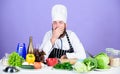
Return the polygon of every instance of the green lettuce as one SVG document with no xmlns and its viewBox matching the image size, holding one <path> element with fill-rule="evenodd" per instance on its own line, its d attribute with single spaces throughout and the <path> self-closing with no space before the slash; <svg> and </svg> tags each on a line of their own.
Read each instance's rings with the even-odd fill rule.
<svg viewBox="0 0 120 74">
<path fill-rule="evenodd" d="M 23 62 L 25 61 L 24 58 L 21 57 L 18 53 L 14 52 L 12 52 L 9 56 L 8 60 L 8 64 L 11 66 L 16 66 L 21 67 Z"/>
<path fill-rule="evenodd" d="M 110 61 L 109 58 L 106 53 L 102 52 L 100 53 L 99 54 L 95 56 L 95 60 L 96 59 L 98 64 L 97 68 L 100 69 L 107 69 L 111 67 L 108 65 Z"/>
</svg>

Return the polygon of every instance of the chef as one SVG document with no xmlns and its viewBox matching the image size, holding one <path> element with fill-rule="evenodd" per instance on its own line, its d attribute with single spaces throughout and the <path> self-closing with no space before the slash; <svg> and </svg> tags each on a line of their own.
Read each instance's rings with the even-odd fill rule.
<svg viewBox="0 0 120 74">
<path fill-rule="evenodd" d="M 69 30 L 67 30 L 67 9 L 64 5 L 58 4 L 56 5 L 54 5 L 51 12 L 52 16 L 52 30 L 48 31 L 45 35 L 43 39 L 43 41 L 40 47 L 40 49 L 41 49 L 46 53 L 45 58 L 73 58 L 82 59 L 86 58 L 86 56 L 84 48 L 82 44 L 77 36 L 73 31 Z"/>
</svg>

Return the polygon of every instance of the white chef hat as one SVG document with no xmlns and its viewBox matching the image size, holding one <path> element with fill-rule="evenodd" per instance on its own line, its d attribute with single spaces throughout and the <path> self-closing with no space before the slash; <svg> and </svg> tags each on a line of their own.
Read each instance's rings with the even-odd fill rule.
<svg viewBox="0 0 120 74">
<path fill-rule="evenodd" d="M 60 20 L 64 22 L 65 24 L 67 20 L 67 9 L 64 5 L 58 4 L 54 6 L 53 5 L 52 12 L 52 21 L 55 21 Z"/>
</svg>

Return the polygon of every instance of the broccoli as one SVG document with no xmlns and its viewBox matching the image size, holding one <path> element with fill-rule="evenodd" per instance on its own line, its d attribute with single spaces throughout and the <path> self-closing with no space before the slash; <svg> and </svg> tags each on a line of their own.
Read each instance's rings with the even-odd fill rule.
<svg viewBox="0 0 120 74">
<path fill-rule="evenodd" d="M 84 58 L 83 63 L 87 66 L 87 70 L 90 71 L 97 68 L 97 60 L 93 58 L 89 57 L 85 59 Z"/>
</svg>

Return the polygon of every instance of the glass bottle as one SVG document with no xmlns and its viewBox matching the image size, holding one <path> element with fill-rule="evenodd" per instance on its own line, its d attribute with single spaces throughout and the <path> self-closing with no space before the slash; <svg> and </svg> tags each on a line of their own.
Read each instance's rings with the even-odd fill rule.
<svg viewBox="0 0 120 74">
<path fill-rule="evenodd" d="M 33 41 L 33 39 L 31 35 L 29 38 L 29 44 L 27 50 L 27 55 L 29 53 L 30 54 L 34 54 Z"/>
</svg>

